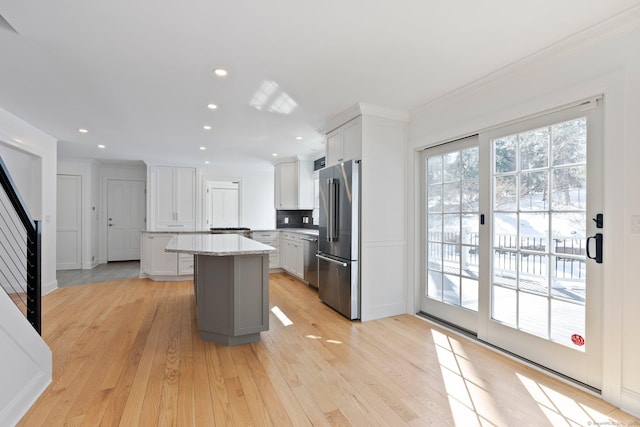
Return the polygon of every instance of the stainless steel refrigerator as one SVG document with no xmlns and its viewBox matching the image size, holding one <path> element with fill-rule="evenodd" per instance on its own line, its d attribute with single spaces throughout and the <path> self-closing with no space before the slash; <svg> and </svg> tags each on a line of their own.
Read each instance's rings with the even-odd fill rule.
<svg viewBox="0 0 640 427">
<path fill-rule="evenodd" d="M 320 208 L 318 250 L 318 287 L 320 300 L 350 319 L 360 319 L 360 284 L 359 267 L 360 187 L 360 161 L 350 161 L 320 170 L 319 176 L 320 198 Z"/>
</svg>

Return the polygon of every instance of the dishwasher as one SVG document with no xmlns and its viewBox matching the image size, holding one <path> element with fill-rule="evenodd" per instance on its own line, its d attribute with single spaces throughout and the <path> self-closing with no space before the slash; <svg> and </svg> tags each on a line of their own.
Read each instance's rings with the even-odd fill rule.
<svg viewBox="0 0 640 427">
<path fill-rule="evenodd" d="M 304 280 L 311 286 L 318 288 L 318 280 L 317 259 L 316 255 L 318 251 L 318 241 L 317 237 L 309 236 L 301 237 L 304 247 Z"/>
</svg>

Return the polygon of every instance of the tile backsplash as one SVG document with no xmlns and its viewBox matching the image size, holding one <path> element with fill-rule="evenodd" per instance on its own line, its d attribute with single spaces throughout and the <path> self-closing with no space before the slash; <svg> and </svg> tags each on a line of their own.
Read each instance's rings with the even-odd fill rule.
<svg viewBox="0 0 640 427">
<path fill-rule="evenodd" d="M 313 210 L 276 210 L 276 228 L 302 228 L 317 229 L 318 225 L 313 225 Z"/>
</svg>

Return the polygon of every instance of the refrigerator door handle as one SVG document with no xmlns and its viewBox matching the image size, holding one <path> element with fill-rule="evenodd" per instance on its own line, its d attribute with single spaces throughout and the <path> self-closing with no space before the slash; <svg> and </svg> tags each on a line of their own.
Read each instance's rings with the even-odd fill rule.
<svg viewBox="0 0 640 427">
<path fill-rule="evenodd" d="M 328 201 L 329 205 L 328 220 L 327 241 L 331 242 L 337 240 L 338 232 L 338 228 L 337 195 L 337 182 L 331 177 L 328 181 Z"/>
<path fill-rule="evenodd" d="M 348 265 L 348 263 L 347 263 L 330 258 L 319 254 L 316 254 L 316 257 L 333 263 L 340 265 L 343 267 L 347 267 Z"/>
</svg>

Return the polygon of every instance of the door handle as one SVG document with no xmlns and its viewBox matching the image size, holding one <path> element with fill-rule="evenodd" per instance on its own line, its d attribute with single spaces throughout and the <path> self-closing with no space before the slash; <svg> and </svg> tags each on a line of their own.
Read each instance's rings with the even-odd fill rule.
<svg viewBox="0 0 640 427">
<path fill-rule="evenodd" d="M 596 261 L 596 263 L 603 263 L 603 233 L 597 233 L 593 236 L 589 236 L 586 243 L 587 257 Z M 591 256 L 590 251 L 590 242 L 591 238 L 595 240 L 596 251 L 595 256 Z"/>
</svg>

